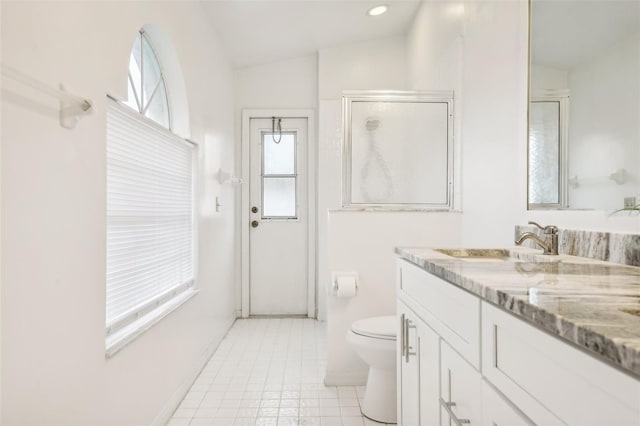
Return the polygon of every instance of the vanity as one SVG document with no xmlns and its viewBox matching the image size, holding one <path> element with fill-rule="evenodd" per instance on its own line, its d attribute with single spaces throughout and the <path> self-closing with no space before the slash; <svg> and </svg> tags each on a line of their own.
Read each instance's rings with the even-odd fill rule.
<svg viewBox="0 0 640 426">
<path fill-rule="evenodd" d="M 542 250 L 520 247 L 506 250 L 441 250 L 417 248 L 396 248 L 399 332 L 397 342 L 398 424 L 407 426 L 483 424 L 488 425 L 640 425 L 640 268 L 568 255 L 548 256 L 540 254 Z"/>
</svg>

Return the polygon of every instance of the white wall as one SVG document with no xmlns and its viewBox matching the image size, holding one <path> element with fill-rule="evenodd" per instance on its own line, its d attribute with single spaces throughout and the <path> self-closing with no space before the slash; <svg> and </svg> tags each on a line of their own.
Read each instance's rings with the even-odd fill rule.
<svg viewBox="0 0 640 426">
<path fill-rule="evenodd" d="M 413 31 L 407 39 L 403 37 L 322 50 L 319 56 L 320 115 L 319 148 L 320 276 L 320 294 L 326 298 L 328 335 L 328 360 L 326 384 L 363 384 L 366 376 L 366 368 L 345 341 L 345 335 L 352 322 L 363 317 L 395 313 L 395 258 L 392 247 L 404 245 L 428 245 L 447 246 L 456 245 L 460 238 L 461 216 L 455 213 L 381 212 L 341 211 L 342 145 L 341 95 L 343 90 L 405 90 L 412 88 L 427 90 L 453 90 L 453 83 L 435 82 L 445 74 L 437 73 L 427 80 L 421 79 L 420 69 L 425 69 L 421 61 L 434 61 L 438 64 L 450 63 L 451 53 L 448 47 L 422 55 L 417 60 L 408 61 L 407 52 L 422 51 L 416 46 L 429 40 L 434 34 L 422 30 L 429 27 L 421 18 L 413 24 L 421 31 Z M 353 271 L 359 273 L 360 285 L 357 296 L 348 300 L 338 299 L 329 292 L 332 271 Z M 329 209 L 328 222 L 321 220 Z M 325 243 L 323 236 L 329 237 Z"/>
<path fill-rule="evenodd" d="M 406 74 L 405 62 L 404 41 L 403 37 L 393 37 L 331 48 L 321 49 L 319 53 L 319 68 L 318 83 L 320 100 L 341 99 L 343 90 L 402 90 L 406 89 L 405 73 Z"/>
<path fill-rule="evenodd" d="M 235 88 L 236 157 L 236 175 L 240 177 L 242 173 L 241 154 L 241 139 L 242 109 L 308 109 L 317 111 L 318 99 L 318 62 L 317 55 L 313 55 L 239 69 L 234 72 Z M 237 286 L 236 308 L 239 312 L 241 308 L 241 285 Z M 312 140 L 317 141 L 317 129 L 308 129 L 309 133 L 314 135 Z M 237 221 L 237 234 L 239 242 L 242 223 Z M 239 267 L 237 274 L 237 282 L 240 283 L 242 272 Z M 242 208 L 239 196 L 237 200 L 238 212 Z M 317 147 L 311 146 L 308 151 L 315 153 Z M 237 247 L 236 257 L 240 259 L 240 247 Z M 309 173 L 316 173 L 316 170 L 310 170 Z"/>
<path fill-rule="evenodd" d="M 342 182 L 342 130 L 341 99 L 343 90 L 406 90 L 404 41 L 402 37 L 391 38 L 319 50 L 319 60 L 318 88 L 319 93 L 318 148 L 318 275 L 319 319 L 327 318 L 327 309 L 326 290 L 330 279 L 328 259 L 328 210 L 341 208 L 342 204 L 341 194 Z"/>
<path fill-rule="evenodd" d="M 312 55 L 256 66 L 238 69 L 234 72 L 235 82 L 235 100 L 236 112 L 240 118 L 241 109 L 313 109 L 317 107 L 318 96 L 317 91 L 318 71 L 317 55 Z"/>
<path fill-rule="evenodd" d="M 330 281 L 330 268 L 328 262 L 328 210 L 341 208 L 342 204 L 341 194 L 342 182 L 342 130 L 341 99 L 343 90 L 406 90 L 404 41 L 402 36 L 333 48 L 320 50 L 318 84 L 319 89 L 318 178 L 318 285 L 319 319 L 327 319 L 327 286 Z"/>
<path fill-rule="evenodd" d="M 547 66 L 531 64 L 530 74 L 531 82 L 531 88 L 535 95 L 535 90 L 568 89 L 568 71 Z"/>
<path fill-rule="evenodd" d="M 583 183 L 576 188 L 570 188 L 569 200 L 571 208 L 600 208 L 611 210 L 622 208 L 624 197 L 634 196 L 640 199 L 640 126 L 638 122 L 640 115 L 640 104 L 637 99 L 640 94 L 640 57 L 639 52 L 640 33 L 618 44 L 605 53 L 589 63 L 584 64 L 569 72 L 568 83 L 571 95 L 569 129 L 569 176 L 576 176 Z M 618 184 L 607 177 L 621 168 L 629 173 L 627 183 Z"/>
<path fill-rule="evenodd" d="M 462 27 L 464 11 L 464 3 L 460 0 L 449 0 L 436 2 L 424 2 L 417 12 L 412 25 L 408 28 L 406 36 L 406 61 L 408 86 L 412 90 L 431 90 L 435 89 L 460 91 L 460 81 L 462 70 L 461 58 Z"/>
<path fill-rule="evenodd" d="M 527 37 L 528 7 L 526 1 L 467 1 L 465 6 L 462 92 L 463 96 L 462 131 L 462 188 L 463 230 L 462 245 L 467 246 L 513 246 L 513 226 L 518 223 L 526 207 L 527 89 Z"/>
<path fill-rule="evenodd" d="M 220 166 L 233 169 L 233 73 L 198 5 L 191 3 L 143 2 L 2 2 L 2 62 L 56 87 L 60 81 L 75 92 L 94 101 L 95 113 L 79 122 L 75 130 L 65 130 L 57 123 L 57 102 L 3 79 L 2 117 L 2 311 L 2 424 L 45 424 L 138 425 L 164 421 L 183 395 L 184 389 L 233 321 L 233 257 L 234 233 L 233 190 L 214 181 L 213 174 Z M 150 23 L 158 24 L 170 35 L 182 65 L 189 103 L 192 139 L 199 142 L 199 257 L 198 280 L 199 294 L 107 361 L 105 357 L 105 201 L 106 92 L 125 95 L 129 53 L 138 28 Z M 220 197 L 223 211 L 216 213 L 213 204 L 216 195 Z"/>
<path fill-rule="evenodd" d="M 412 247 L 419 246 L 442 247 L 457 247 L 461 238 L 461 217 L 460 213 L 380 212 L 359 212 L 335 211 L 330 213 L 329 224 L 329 264 L 333 272 L 358 272 L 358 291 L 355 297 L 342 299 L 332 295 L 328 295 L 328 360 L 325 380 L 326 384 L 337 384 L 352 385 L 365 383 L 368 366 L 361 361 L 346 342 L 346 334 L 353 322 L 366 317 L 382 315 L 394 315 L 396 311 L 396 258 L 393 247 Z"/>
</svg>

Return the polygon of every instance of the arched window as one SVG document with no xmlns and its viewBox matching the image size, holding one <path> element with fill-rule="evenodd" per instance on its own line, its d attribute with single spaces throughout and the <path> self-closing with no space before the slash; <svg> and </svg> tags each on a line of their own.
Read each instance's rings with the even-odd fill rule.
<svg viewBox="0 0 640 426">
<path fill-rule="evenodd" d="M 130 57 L 128 79 L 128 99 L 124 104 L 112 99 L 107 106 L 106 289 L 106 352 L 109 357 L 195 294 L 195 250 L 194 179 L 195 145 L 177 135 L 169 127 L 185 130 L 184 120 L 188 121 L 185 90 L 179 85 L 180 67 L 170 41 L 158 27 L 150 27 L 149 34 L 142 30 L 138 33 Z M 178 112 L 171 117 L 167 93 L 169 89 L 173 94 Z M 159 59 L 164 59 L 167 73 L 163 71 Z M 150 40 L 156 41 L 158 50 L 153 49 Z"/>
<path fill-rule="evenodd" d="M 171 129 L 168 97 L 163 70 L 149 38 L 144 30 L 140 30 L 137 36 L 130 55 L 128 79 L 128 98 L 125 103 L 132 108 L 166 128 Z"/>
</svg>

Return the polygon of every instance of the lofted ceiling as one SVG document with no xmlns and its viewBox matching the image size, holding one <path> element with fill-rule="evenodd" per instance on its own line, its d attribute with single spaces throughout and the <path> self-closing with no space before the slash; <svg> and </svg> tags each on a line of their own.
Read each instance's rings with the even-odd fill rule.
<svg viewBox="0 0 640 426">
<path fill-rule="evenodd" d="M 203 6 L 234 67 L 240 68 L 267 63 L 299 56 L 310 55 L 324 48 L 404 34 L 411 23 L 421 1 L 417 0 L 274 0 L 215 0 L 203 2 Z M 366 12 L 370 7 L 384 3 L 390 7 L 386 14 L 374 17 L 367 16 Z"/>
</svg>

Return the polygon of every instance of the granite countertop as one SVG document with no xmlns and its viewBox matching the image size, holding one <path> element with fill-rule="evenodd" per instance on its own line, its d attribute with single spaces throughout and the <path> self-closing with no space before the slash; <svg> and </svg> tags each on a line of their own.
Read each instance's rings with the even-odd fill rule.
<svg viewBox="0 0 640 426">
<path fill-rule="evenodd" d="M 640 378 L 640 267 L 630 266 L 566 255 L 544 256 L 540 250 L 519 247 L 508 250 L 509 259 L 475 259 L 467 260 L 446 255 L 433 249 L 417 248 L 395 248 L 396 254 L 412 263 L 553 334 L 564 339 Z"/>
</svg>

